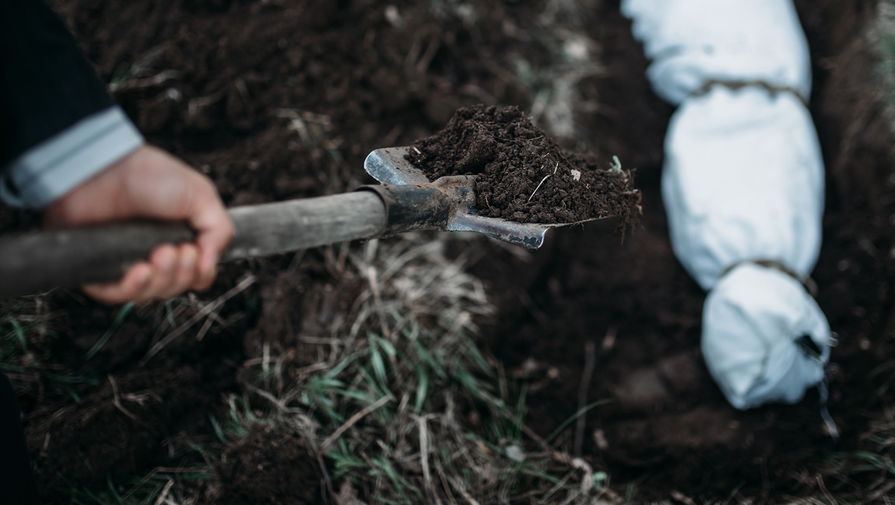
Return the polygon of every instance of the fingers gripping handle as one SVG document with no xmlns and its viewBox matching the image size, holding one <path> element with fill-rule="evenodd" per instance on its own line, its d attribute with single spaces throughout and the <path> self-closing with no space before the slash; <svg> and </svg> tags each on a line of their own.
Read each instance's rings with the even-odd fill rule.
<svg viewBox="0 0 895 505">
<path fill-rule="evenodd" d="M 132 263 L 145 259 L 154 248 L 165 243 L 182 243 L 194 240 L 194 232 L 183 223 L 129 222 L 99 227 L 67 230 L 37 232 L 3 238 L 0 242 L 0 297 L 18 296 L 58 287 L 69 288 L 91 283 L 115 281 Z M 222 255 L 221 261 L 263 256 L 339 242 L 376 236 L 384 232 L 386 221 L 385 210 L 382 200 L 373 192 L 357 192 L 322 197 L 233 208 L 229 212 L 236 229 L 234 240 Z"/>
<path fill-rule="evenodd" d="M 4 238 L 0 243 L 0 297 L 13 296 L 33 293 L 55 287 L 73 287 L 88 283 L 112 281 L 120 277 L 129 265 L 147 256 L 154 247 L 166 243 L 179 243 L 191 241 L 194 233 L 184 224 L 139 223 L 133 222 L 102 227 L 32 233 Z"/>
</svg>

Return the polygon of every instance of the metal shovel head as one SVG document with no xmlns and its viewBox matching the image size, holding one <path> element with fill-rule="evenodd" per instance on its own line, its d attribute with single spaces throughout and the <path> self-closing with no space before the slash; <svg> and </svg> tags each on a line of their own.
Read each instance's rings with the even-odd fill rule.
<svg viewBox="0 0 895 505">
<path fill-rule="evenodd" d="M 457 202 L 452 211 L 445 227 L 446 231 L 469 231 L 481 233 L 502 241 L 532 249 L 536 249 L 542 246 L 547 231 L 551 228 L 578 224 L 596 219 L 572 223 L 546 224 L 522 223 L 478 215 L 475 208 L 474 176 L 445 176 L 431 182 L 422 171 L 412 165 L 406 158 L 412 148 L 408 146 L 375 149 L 369 154 L 364 163 L 365 171 L 380 183 L 387 185 L 433 185 Z"/>
</svg>

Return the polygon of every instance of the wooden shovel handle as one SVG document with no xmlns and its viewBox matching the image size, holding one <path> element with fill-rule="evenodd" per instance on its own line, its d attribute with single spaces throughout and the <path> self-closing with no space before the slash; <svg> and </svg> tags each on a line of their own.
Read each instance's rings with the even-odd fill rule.
<svg viewBox="0 0 895 505">
<path fill-rule="evenodd" d="M 0 239 L 0 298 L 33 293 L 56 287 L 70 288 L 89 283 L 117 280 L 130 264 L 147 257 L 154 248 L 165 243 L 181 243 L 191 241 L 195 233 L 183 223 L 130 222 L 106 226 L 68 230 L 35 232 Z M 223 254 L 221 261 L 263 256 L 351 240 L 378 236 L 384 231 L 386 224 L 386 210 L 382 199 L 370 190 L 329 196 L 233 208 L 228 210 L 236 229 L 234 240 Z"/>
</svg>

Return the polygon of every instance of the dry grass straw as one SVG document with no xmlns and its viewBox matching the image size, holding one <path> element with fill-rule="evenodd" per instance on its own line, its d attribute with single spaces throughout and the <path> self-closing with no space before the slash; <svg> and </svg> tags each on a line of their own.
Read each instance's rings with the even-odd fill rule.
<svg viewBox="0 0 895 505">
<path fill-rule="evenodd" d="M 65 323 L 65 314 L 59 311 L 54 311 L 44 295 L 35 295 L 4 300 L 0 300 L 0 372 L 6 375 L 18 395 L 30 395 L 39 402 L 45 398 L 49 389 L 62 391 L 76 401 L 80 398 L 74 386 L 81 384 L 99 384 L 99 379 L 74 373 L 69 367 L 56 362 L 53 351 L 57 341 L 61 338 L 59 327 Z"/>
<path fill-rule="evenodd" d="M 867 32 L 866 37 L 874 53 L 877 63 L 877 71 L 874 77 L 880 81 L 880 91 L 884 96 L 881 101 L 884 105 L 884 113 L 889 123 L 890 130 L 895 132 L 895 0 L 881 0 L 877 6 L 877 13 L 875 21 Z"/>
<path fill-rule="evenodd" d="M 856 449 L 845 452 L 837 452 L 829 455 L 819 473 L 815 475 L 800 475 L 799 479 L 817 490 L 820 496 L 827 498 L 834 497 L 844 502 L 856 500 L 861 503 L 892 503 L 891 498 L 895 492 L 895 407 L 890 407 L 873 416 L 866 432 L 861 435 Z"/>
<path fill-rule="evenodd" d="M 591 503 L 611 497 L 602 487 L 605 475 L 593 472 L 585 462 L 558 452 L 524 426 L 525 395 L 510 399 L 508 383 L 498 367 L 480 351 L 474 338 L 477 320 L 495 315 L 481 282 L 464 270 L 464 258 L 451 259 L 444 253 L 445 241 L 411 235 L 400 240 L 372 241 L 348 253 L 343 274 L 364 278 L 366 286 L 343 324 L 330 335 L 302 335 L 301 341 L 327 347 L 322 362 L 296 369 L 287 357 L 270 356 L 266 346 L 264 355 L 246 362 L 255 379 L 247 402 L 267 406 L 262 422 L 282 424 L 303 435 L 321 456 L 331 499 L 336 503 L 481 504 L 512 503 Z M 298 377 L 291 383 L 284 377 Z"/>
</svg>

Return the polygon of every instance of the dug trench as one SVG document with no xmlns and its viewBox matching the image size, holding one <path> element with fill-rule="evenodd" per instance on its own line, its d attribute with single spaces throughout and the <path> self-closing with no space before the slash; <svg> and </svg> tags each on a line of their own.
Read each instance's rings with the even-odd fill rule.
<svg viewBox="0 0 895 505">
<path fill-rule="evenodd" d="M 299 1 L 288 7 L 274 2 L 60 0 L 55 3 L 121 104 L 150 140 L 176 153 L 214 179 L 229 206 L 330 193 L 359 184 L 362 157 L 373 148 L 405 144 L 438 131 L 459 107 L 478 103 L 519 105 L 524 110 L 544 110 L 543 99 L 573 90 L 572 134 L 561 135 L 563 145 L 595 154 L 604 168 L 614 153 L 626 168 L 637 167 L 644 215 L 641 224 L 620 243 L 613 220 L 550 233 L 544 249 L 535 253 L 512 251 L 481 239 L 463 251 L 500 309 L 479 336 L 502 368 L 527 388 L 527 422 L 544 436 L 587 407 L 554 441 L 558 448 L 584 457 L 610 476 L 610 486 L 640 501 L 666 498 L 675 490 L 699 490 L 694 499 L 750 499 L 761 502 L 816 493 L 825 453 L 863 449 L 868 424 L 882 417 L 886 399 L 877 393 L 880 377 L 867 374 L 893 357 L 891 228 L 886 226 L 893 204 L 881 196 L 890 172 L 890 136 L 883 121 L 869 122 L 848 103 L 872 94 L 846 70 L 857 50 L 849 46 L 877 3 L 798 2 L 815 51 L 817 90 L 812 102 L 829 168 L 824 248 L 815 276 L 819 301 L 841 339 L 833 354 L 831 410 L 844 435 L 837 447 L 823 431 L 814 393 L 800 404 L 737 412 L 727 405 L 702 365 L 698 347 L 703 294 L 677 263 L 670 248 L 659 192 L 662 138 L 671 110 L 652 94 L 644 76 L 647 63 L 614 1 L 586 0 L 570 13 L 546 1 L 523 5 L 468 1 L 473 12 L 406 1 Z M 363 281 L 341 275 L 336 250 L 323 250 L 226 266 L 211 293 L 132 311 L 116 325 L 121 310 L 101 307 L 75 292 L 56 292 L 44 298 L 5 302 L 4 308 L 32 309 L 47 328 L 15 362 L 40 366 L 41 373 L 9 373 L 22 401 L 32 455 L 45 500 L 65 503 L 72 486 L 103 487 L 108 476 L 119 479 L 193 461 L 179 448 L 212 441 L 207 414 L 223 420 L 229 395 L 241 392 L 243 363 L 269 353 L 290 356 L 292 369 L 313 365 L 318 349 L 298 337 L 322 332 L 350 308 Z M 290 434 L 260 431 L 228 449 L 216 475 L 241 486 L 224 495 L 266 503 L 312 503 L 319 500 L 319 462 Z M 568 58 L 585 51 L 602 66 L 553 89 L 566 75 L 554 50 L 569 44 Z M 147 352 L 194 318 L 198 322 L 188 338 L 176 338 L 148 361 Z M 0 226 L 9 231 L 35 223 L 33 216 L 2 212 Z M 550 39 L 567 27 L 586 27 L 587 41 Z M 852 492 L 858 478 L 825 483 L 834 491 Z M 561 131 L 555 116 L 541 111 L 535 119 Z M 213 315 L 200 315 L 205 302 L 223 300 Z M 89 352 L 113 328 L 105 347 Z M 263 478 L 244 478 L 262 466 Z"/>
<path fill-rule="evenodd" d="M 519 267 L 506 267 L 496 276 L 490 260 L 480 269 L 505 297 L 499 323 L 491 329 L 492 349 L 514 375 L 529 378 L 529 420 L 539 433 L 549 433 L 561 422 L 599 401 L 608 401 L 581 416 L 563 436 L 566 449 L 600 460 L 614 480 L 638 491 L 638 499 L 663 499 L 671 489 L 696 489 L 695 499 L 772 501 L 821 491 L 828 485 L 835 493 L 856 492 L 862 501 L 873 495 L 860 484 L 885 478 L 883 470 L 860 476 L 826 475 L 824 466 L 831 456 L 867 448 L 868 428 L 873 419 L 885 417 L 893 342 L 892 199 L 884 196 L 891 188 L 891 122 L 883 113 L 889 98 L 880 98 L 879 77 L 873 77 L 878 59 L 871 48 L 880 41 L 864 35 L 878 15 L 878 3 L 797 2 L 813 52 L 816 91 L 811 104 L 827 164 L 827 202 L 824 221 L 825 240 L 814 278 L 820 287 L 818 300 L 840 340 L 831 357 L 831 409 L 844 437 L 836 443 L 824 430 L 816 392 L 811 391 L 799 405 L 765 407 L 744 412 L 734 410 L 725 401 L 702 364 L 699 345 L 701 307 L 704 295 L 675 261 L 670 246 L 659 192 L 661 159 L 648 159 L 638 169 L 638 186 L 643 192 L 644 224 L 621 245 L 607 244 L 605 231 L 594 225 L 554 235 L 547 258 L 538 263 L 538 274 L 522 280 L 505 273 Z M 662 145 L 659 136 L 639 135 L 622 138 L 628 146 Z M 643 69 L 631 59 L 622 81 L 637 81 Z M 630 103 L 634 96 L 610 97 L 610 103 Z M 618 46 L 630 47 L 627 39 Z"/>
<path fill-rule="evenodd" d="M 846 493 L 873 479 L 885 479 L 883 470 L 858 477 L 824 474 L 824 464 L 834 455 L 866 448 L 870 421 L 885 416 L 893 346 L 893 315 L 892 199 L 884 196 L 891 186 L 891 122 L 882 112 L 889 98 L 880 98 L 879 77 L 873 77 L 878 60 L 871 47 L 880 41 L 864 35 L 879 14 L 877 1 L 852 4 L 797 2 L 813 50 L 816 80 L 812 105 L 828 168 L 823 250 L 813 277 L 820 287 L 818 299 L 840 341 L 831 358 L 831 407 L 844 437 L 837 443 L 824 430 L 815 391 L 796 406 L 770 406 L 739 413 L 727 404 L 702 365 L 699 344 L 701 306 L 704 295 L 675 261 L 670 248 L 660 196 L 660 159 L 649 160 L 638 170 L 638 185 L 644 193 L 644 224 L 621 245 L 609 244 L 597 225 L 555 234 L 547 259 L 525 283 L 503 271 L 489 277 L 505 298 L 499 324 L 492 329 L 493 349 L 514 375 L 531 380 L 529 420 L 539 433 L 550 433 L 559 422 L 602 400 L 609 402 L 579 416 L 576 428 L 564 433 L 566 449 L 593 457 L 609 468 L 612 479 L 638 490 L 638 499 L 668 497 L 668 489 L 694 489 L 698 499 L 755 499 L 767 501 L 821 491 L 826 484 L 836 493 Z M 643 135 L 625 138 L 628 145 L 661 145 L 661 138 Z M 638 80 L 643 68 L 633 64 L 622 79 Z M 488 260 L 480 274 L 495 271 Z M 863 501 L 873 493 L 856 491 Z"/>
</svg>

